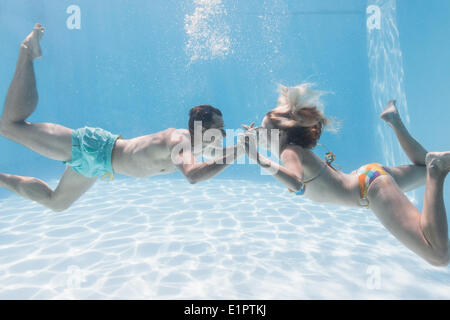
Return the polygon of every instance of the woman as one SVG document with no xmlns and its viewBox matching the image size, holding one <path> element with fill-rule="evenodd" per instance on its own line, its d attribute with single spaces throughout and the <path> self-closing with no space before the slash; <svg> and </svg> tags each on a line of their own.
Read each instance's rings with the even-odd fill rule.
<svg viewBox="0 0 450 320">
<path fill-rule="evenodd" d="M 390 101 L 380 117 L 393 128 L 403 149 L 413 164 L 394 167 L 389 167 L 374 163 L 363 166 L 349 174 L 335 169 L 331 164 L 334 155 L 330 153 L 325 161 L 316 156 L 312 150 L 317 144 L 323 128 L 329 127 L 333 120 L 324 116 L 322 105 L 320 101 L 321 92 L 314 91 L 308 82 L 295 87 L 282 87 L 277 107 L 266 114 L 262 122 L 262 127 L 243 126 L 247 129 L 246 151 L 249 157 L 271 173 L 279 181 L 298 195 L 302 195 L 314 201 L 325 202 L 347 206 L 370 208 L 390 232 L 407 247 L 434 266 L 447 266 L 449 262 L 449 249 L 448 228 L 443 197 L 443 186 L 445 178 L 450 169 L 450 152 L 427 152 L 409 133 L 402 122 L 395 105 L 395 101 Z M 425 195 L 422 214 L 403 193 L 416 188 L 426 183 Z M 257 144 L 266 146 L 273 154 L 278 156 L 283 165 L 278 164 L 258 154 Z"/>
</svg>

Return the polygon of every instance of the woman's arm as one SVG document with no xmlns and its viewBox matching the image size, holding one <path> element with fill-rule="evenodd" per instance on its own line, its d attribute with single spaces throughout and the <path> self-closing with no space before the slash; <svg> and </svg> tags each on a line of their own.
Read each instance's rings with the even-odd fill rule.
<svg viewBox="0 0 450 320">
<path fill-rule="evenodd" d="M 302 189 L 303 185 L 302 178 L 303 180 L 303 170 L 300 157 L 300 153 L 293 148 L 287 148 L 282 152 L 281 159 L 285 166 L 283 166 L 268 159 L 257 152 L 256 148 L 250 149 L 250 144 L 246 143 L 246 151 L 249 158 L 255 161 L 259 165 L 270 173 L 281 183 L 294 191 L 298 191 Z"/>
</svg>

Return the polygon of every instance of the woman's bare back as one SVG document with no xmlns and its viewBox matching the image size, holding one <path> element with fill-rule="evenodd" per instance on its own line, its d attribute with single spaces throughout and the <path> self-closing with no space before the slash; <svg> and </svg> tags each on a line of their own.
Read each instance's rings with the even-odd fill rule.
<svg viewBox="0 0 450 320">
<path fill-rule="evenodd" d="M 302 152 L 303 180 L 306 181 L 318 175 L 325 165 L 323 172 L 316 178 L 306 184 L 304 196 L 312 201 L 332 203 L 335 204 L 356 207 L 360 206 L 358 201 L 360 196 L 358 179 L 355 171 L 349 174 L 343 172 L 337 169 L 334 169 L 327 165 L 325 161 L 321 159 L 310 149 L 303 149 L 299 152 Z"/>
</svg>

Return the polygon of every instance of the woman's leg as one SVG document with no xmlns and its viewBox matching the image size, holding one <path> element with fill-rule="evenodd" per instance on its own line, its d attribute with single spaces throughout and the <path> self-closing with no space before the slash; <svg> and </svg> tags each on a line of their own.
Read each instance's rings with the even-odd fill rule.
<svg viewBox="0 0 450 320">
<path fill-rule="evenodd" d="M 412 137 L 406 128 L 401 118 L 395 105 L 395 100 L 388 101 L 388 103 L 384 111 L 381 113 L 380 118 L 387 122 L 387 124 L 391 126 L 395 133 L 401 146 L 413 164 L 418 165 L 425 166 L 425 159 L 427 152 L 423 146 Z"/>
<path fill-rule="evenodd" d="M 436 153 L 427 153 L 426 160 L 426 185 L 425 196 L 422 214 L 407 198 L 391 176 L 385 175 L 379 177 L 373 181 L 368 190 L 368 198 L 371 209 L 390 232 L 407 247 L 433 265 L 438 266 L 447 266 L 450 258 L 449 249 L 448 228 L 443 197 L 444 180 L 450 169 L 450 152 Z"/>
<path fill-rule="evenodd" d="M 426 237 L 435 249 L 449 250 L 448 228 L 443 194 L 445 178 L 450 170 L 450 152 L 431 152 L 426 155 L 427 173 L 427 183 L 424 196 L 424 200 L 421 220 L 422 224 L 422 228 Z"/>
<path fill-rule="evenodd" d="M 380 116 L 394 131 L 402 148 L 414 165 L 405 165 L 394 167 L 384 167 L 392 176 L 402 191 L 406 192 L 417 188 L 424 185 L 426 181 L 426 174 L 425 159 L 427 152 L 423 146 L 413 138 L 406 128 L 401 118 L 395 105 L 395 100 L 390 100 L 385 109 Z"/>
<path fill-rule="evenodd" d="M 0 133 L 7 138 L 23 145 L 42 155 L 52 159 L 63 161 L 67 161 L 71 159 L 71 138 L 72 130 L 68 128 L 55 124 L 49 123 L 31 123 L 26 120 L 33 112 L 36 108 L 38 101 L 38 95 L 36 87 L 36 82 L 33 64 L 33 60 L 41 56 L 40 43 L 44 30 L 40 24 L 36 24 L 34 29 L 21 44 L 16 70 L 7 93 L 3 112 L 0 121 Z"/>
<path fill-rule="evenodd" d="M 394 167 L 381 166 L 392 176 L 399 187 L 403 192 L 407 192 L 418 188 L 426 184 L 426 173 L 427 171 L 426 166 L 412 165 L 402 165 Z"/>
<path fill-rule="evenodd" d="M 68 166 L 60 180 L 58 186 L 54 191 L 44 182 L 36 178 L 5 174 L 0 173 L 0 186 L 8 189 L 13 192 L 38 203 L 54 211 L 59 212 L 67 209 L 89 189 L 95 182 L 97 178 L 87 178 L 75 172 Z"/>
</svg>

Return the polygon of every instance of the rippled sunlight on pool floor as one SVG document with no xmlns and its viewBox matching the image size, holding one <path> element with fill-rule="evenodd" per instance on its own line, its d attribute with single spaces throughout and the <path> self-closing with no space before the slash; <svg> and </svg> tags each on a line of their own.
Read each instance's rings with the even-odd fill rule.
<svg viewBox="0 0 450 320">
<path fill-rule="evenodd" d="M 438 268 L 428 265 L 393 238 L 370 211 L 315 203 L 299 196 L 292 195 L 278 184 L 259 183 L 241 180 L 218 179 L 193 185 L 178 179 L 117 179 L 110 183 L 100 181 L 70 209 L 61 213 L 55 213 L 18 196 L 0 199 L 0 299 L 262 299 L 365 299 L 369 298 L 406 299 L 450 299 L 450 268 Z"/>
</svg>

